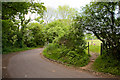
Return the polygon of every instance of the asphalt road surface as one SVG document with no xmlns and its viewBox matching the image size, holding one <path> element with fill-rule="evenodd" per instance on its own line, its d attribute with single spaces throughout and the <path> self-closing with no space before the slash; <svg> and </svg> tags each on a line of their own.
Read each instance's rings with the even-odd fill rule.
<svg viewBox="0 0 120 80">
<path fill-rule="evenodd" d="M 39 49 L 34 49 L 21 52 L 19 52 L 15 55 L 10 58 L 7 66 L 7 71 L 9 75 L 10 78 L 97 78 L 97 77 L 89 73 L 82 71 L 71 69 L 65 67 L 59 64 L 56 64 L 52 62 L 48 61 L 43 58 L 42 59 L 40 54 L 43 50 L 43 48 L 37 48 Z"/>
</svg>

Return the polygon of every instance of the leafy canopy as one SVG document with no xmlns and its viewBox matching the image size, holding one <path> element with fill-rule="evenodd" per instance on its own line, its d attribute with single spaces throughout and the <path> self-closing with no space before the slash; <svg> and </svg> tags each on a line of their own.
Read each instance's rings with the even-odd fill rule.
<svg viewBox="0 0 120 80">
<path fill-rule="evenodd" d="M 97 38 L 101 40 L 103 42 L 104 46 L 104 50 L 107 51 L 108 54 L 113 54 L 116 58 L 120 57 L 120 53 L 119 55 L 120 49 L 120 45 L 119 47 L 120 41 L 120 17 L 117 17 L 116 11 L 117 12 L 119 12 L 118 6 L 119 2 L 94 2 L 90 4 L 83 8 L 83 12 L 82 14 L 77 16 L 76 18 L 76 22 L 87 30 L 93 32 Z"/>
</svg>

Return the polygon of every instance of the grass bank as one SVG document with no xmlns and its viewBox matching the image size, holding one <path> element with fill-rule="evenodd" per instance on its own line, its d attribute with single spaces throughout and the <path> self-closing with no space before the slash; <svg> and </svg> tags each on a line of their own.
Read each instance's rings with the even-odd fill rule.
<svg viewBox="0 0 120 80">
<path fill-rule="evenodd" d="M 113 57 L 109 55 L 109 56 L 105 54 L 105 53 L 104 51 L 103 55 L 98 57 L 93 64 L 93 66 L 92 66 L 94 70 L 100 72 L 109 73 L 115 75 L 120 75 L 120 61 L 119 61 L 115 59 L 113 59 Z M 89 41 L 89 48 L 91 52 L 98 53 L 100 54 L 101 44 L 102 42 L 99 40 L 87 40 L 88 43 Z"/>
<path fill-rule="evenodd" d="M 87 65 L 89 62 L 89 55 L 84 52 L 80 53 L 82 52 L 78 52 L 80 51 L 76 49 L 77 50 L 71 50 L 66 48 L 65 46 L 51 43 L 47 46 L 46 47 L 43 52 L 43 55 L 48 58 L 54 60 L 58 61 L 62 63 L 64 63 L 68 65 L 72 65 L 80 67 Z"/>
<path fill-rule="evenodd" d="M 2 50 L 2 54 L 8 54 L 14 52 L 16 52 L 28 50 L 38 48 L 40 47 L 25 47 L 21 48 L 11 47 L 6 47 L 6 48 Z"/>
<path fill-rule="evenodd" d="M 100 56 L 95 60 L 95 61 L 93 65 L 93 69 L 99 72 L 112 73 L 110 74 L 116 75 L 120 75 L 120 61 L 112 58 L 112 57 L 104 55 Z"/>
</svg>

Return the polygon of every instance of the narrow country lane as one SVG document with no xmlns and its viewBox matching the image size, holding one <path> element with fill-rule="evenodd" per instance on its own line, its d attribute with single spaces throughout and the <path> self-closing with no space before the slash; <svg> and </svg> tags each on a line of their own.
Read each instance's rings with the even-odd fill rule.
<svg viewBox="0 0 120 80">
<path fill-rule="evenodd" d="M 95 78 L 97 77 L 89 73 L 82 71 L 71 69 L 65 68 L 65 67 L 58 64 L 53 63 L 42 58 L 41 57 L 40 53 L 43 51 L 43 48 L 37 48 L 39 49 L 34 49 L 21 52 L 19 52 L 15 55 L 10 58 L 8 64 L 6 68 L 10 78 Z"/>
</svg>

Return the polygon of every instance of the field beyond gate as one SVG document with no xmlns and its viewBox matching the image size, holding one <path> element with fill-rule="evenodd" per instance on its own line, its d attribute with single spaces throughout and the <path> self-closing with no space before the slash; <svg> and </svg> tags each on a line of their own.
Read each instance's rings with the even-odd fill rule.
<svg viewBox="0 0 120 80">
<path fill-rule="evenodd" d="M 88 43 L 89 41 L 89 48 L 90 52 L 92 52 L 100 54 L 101 44 L 102 42 L 99 40 L 87 40 Z"/>
</svg>

